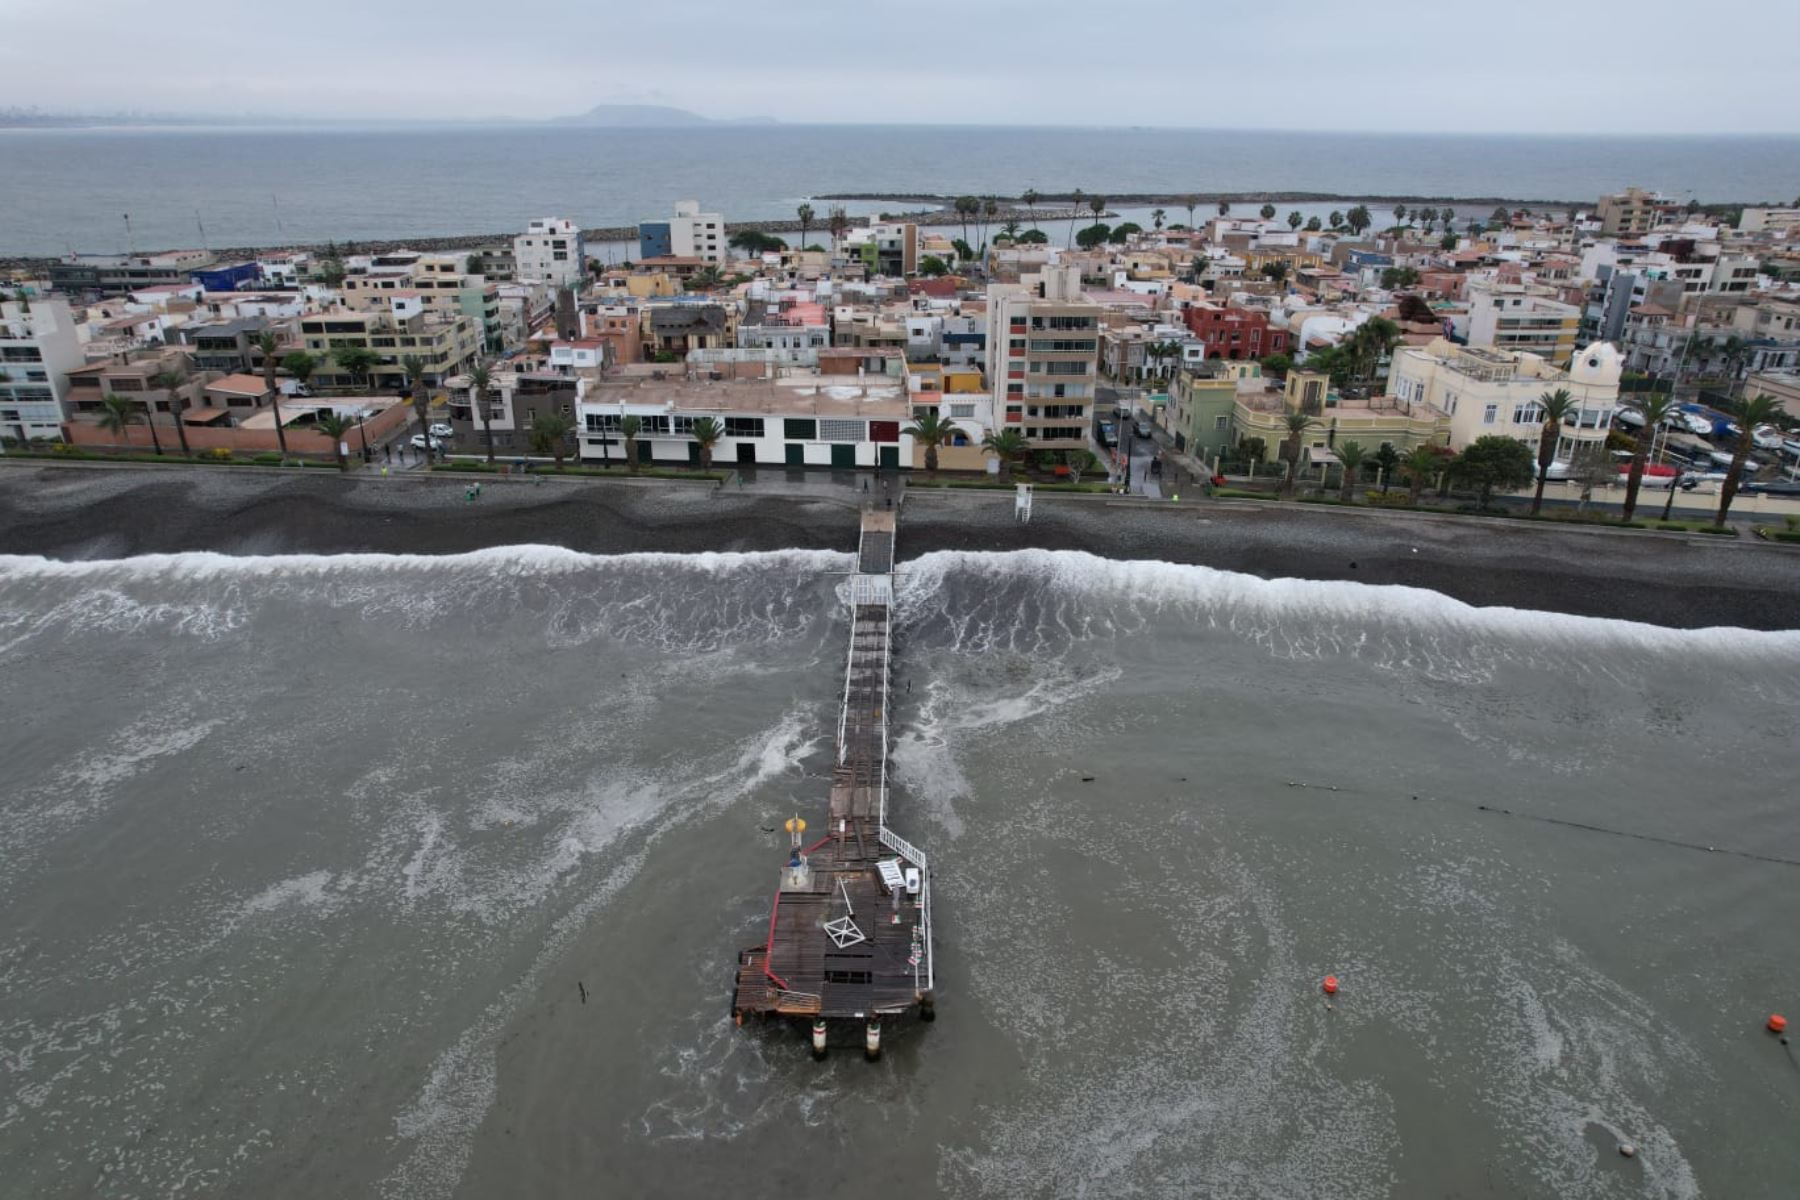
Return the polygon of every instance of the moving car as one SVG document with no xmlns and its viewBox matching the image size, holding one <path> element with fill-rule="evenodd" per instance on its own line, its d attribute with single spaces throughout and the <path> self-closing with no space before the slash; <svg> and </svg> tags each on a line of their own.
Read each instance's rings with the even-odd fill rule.
<svg viewBox="0 0 1800 1200">
<path fill-rule="evenodd" d="M 429 433 L 432 437 L 447 440 L 451 439 L 454 435 L 452 427 L 445 423 L 435 423 L 429 426 Z"/>
<path fill-rule="evenodd" d="M 1152 436 L 1152 430 L 1150 424 L 1142 418 L 1138 418 L 1134 422 L 1133 428 L 1135 436 L 1140 439 L 1150 439 Z"/>
<path fill-rule="evenodd" d="M 426 450 L 428 440 L 430 450 L 435 452 L 447 447 L 447 441 L 434 436 L 428 439 L 427 434 L 414 434 L 410 440 L 410 445 L 416 450 Z"/>
</svg>

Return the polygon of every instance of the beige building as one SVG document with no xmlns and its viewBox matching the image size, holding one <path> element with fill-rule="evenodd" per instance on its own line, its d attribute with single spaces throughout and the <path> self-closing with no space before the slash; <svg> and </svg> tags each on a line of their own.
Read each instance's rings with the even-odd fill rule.
<svg viewBox="0 0 1800 1200">
<path fill-rule="evenodd" d="M 1098 339 L 1101 308 L 1084 297 L 1077 269 L 1053 266 L 1016 284 L 992 284 L 988 291 L 987 338 L 990 397 L 996 429 L 1017 428 L 1035 449 L 1082 449 L 1088 447 L 1098 367 Z"/>
<path fill-rule="evenodd" d="M 467 257 L 457 254 L 409 254 L 387 256 L 387 265 L 346 277 L 339 291 L 346 306 L 363 312 L 391 308 L 396 300 L 415 298 L 426 313 L 470 316 L 478 322 L 484 348 L 497 351 L 502 327 L 499 286 L 466 271 Z"/>
<path fill-rule="evenodd" d="M 1306 412 L 1318 421 L 1302 435 L 1300 473 L 1321 479 L 1338 461 L 1334 447 L 1352 440 L 1371 453 L 1387 442 L 1402 454 L 1420 444 L 1445 445 L 1450 437 L 1450 419 L 1425 403 L 1405 400 L 1392 395 L 1346 400 L 1330 390 L 1326 375 L 1297 371 L 1289 373 L 1284 391 L 1239 391 L 1231 423 L 1237 442 L 1251 437 L 1262 441 L 1262 462 L 1278 463 L 1282 444 L 1289 436 L 1286 421 L 1288 414 Z"/>
<path fill-rule="evenodd" d="M 1637 187 L 1628 187 L 1624 192 L 1601 197 L 1595 211 L 1602 224 L 1602 233 L 1609 237 L 1637 236 L 1648 232 L 1663 220 L 1676 217 L 1680 212 L 1680 205 L 1657 194 Z"/>
<path fill-rule="evenodd" d="M 1469 345 L 1507 352 L 1521 351 L 1538 354 L 1556 366 L 1566 366 L 1573 356 L 1581 318 L 1581 308 L 1555 299 L 1552 289 L 1520 283 L 1503 283 L 1486 279 L 1471 279 L 1467 286 L 1469 306 Z"/>
<path fill-rule="evenodd" d="M 1603 444 L 1615 416 L 1623 360 L 1610 343 L 1596 342 L 1580 350 L 1566 371 L 1535 354 L 1461 347 L 1439 337 L 1424 347 L 1407 347 L 1396 352 L 1390 378 L 1390 393 L 1409 406 L 1425 406 L 1449 418 L 1450 445 L 1459 450 L 1485 435 L 1511 436 L 1535 449 L 1542 429 L 1542 395 L 1561 389 L 1569 390 L 1576 403 L 1575 413 L 1566 423 L 1555 452 L 1558 460 L 1568 461 L 1579 446 Z"/>
<path fill-rule="evenodd" d="M 476 321 L 462 314 L 427 313 L 416 299 L 396 302 L 393 311 L 334 310 L 305 316 L 299 326 L 306 350 L 322 359 L 313 379 L 321 387 L 363 386 L 372 391 L 397 390 L 405 386 L 404 357 L 417 355 L 424 363 L 426 381 L 434 387 L 471 366 L 481 350 L 480 334 Z M 344 347 L 362 347 L 380 358 L 365 380 L 358 380 L 331 356 Z"/>
</svg>

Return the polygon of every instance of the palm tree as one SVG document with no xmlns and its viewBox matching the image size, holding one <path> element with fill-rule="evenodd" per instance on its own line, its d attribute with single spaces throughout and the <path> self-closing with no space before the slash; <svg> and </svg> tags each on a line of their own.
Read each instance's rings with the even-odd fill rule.
<svg viewBox="0 0 1800 1200">
<path fill-rule="evenodd" d="M 969 218 L 971 214 L 978 206 L 978 202 L 971 196 L 958 196 L 953 202 L 953 210 L 957 215 L 962 232 L 963 239 L 966 243 L 969 239 Z"/>
<path fill-rule="evenodd" d="M 1088 200 L 1088 206 L 1094 216 L 1094 222 L 1098 224 L 1105 211 L 1107 202 L 1104 196 L 1094 196 Z"/>
<path fill-rule="evenodd" d="M 703 472 L 711 471 L 713 450 L 715 446 L 723 436 L 723 428 L 716 419 L 709 417 L 702 417 L 694 420 L 691 427 L 691 435 L 698 446 L 700 465 Z"/>
<path fill-rule="evenodd" d="M 841 238 L 849 226 L 849 220 L 845 211 L 841 206 L 834 206 L 829 211 L 827 224 L 832 238 L 834 256 L 838 251 Z"/>
<path fill-rule="evenodd" d="M 279 449 L 283 458 L 287 458 L 288 450 L 279 405 L 280 392 L 275 379 L 276 363 L 275 355 L 280 343 L 273 331 L 264 330 L 255 338 L 255 343 L 261 354 L 261 366 L 265 389 L 270 396 Z"/>
<path fill-rule="evenodd" d="M 940 446 L 951 441 L 960 431 L 953 423 L 941 417 L 937 409 L 930 409 L 915 418 L 914 422 L 901 431 L 924 448 L 925 465 L 930 479 L 935 480 L 939 466 L 938 450 Z"/>
<path fill-rule="evenodd" d="M 1159 231 L 1162 229 L 1164 221 L 1166 215 L 1165 210 L 1159 207 L 1152 210 L 1151 214 L 1154 228 Z"/>
<path fill-rule="evenodd" d="M 1284 418 L 1287 435 L 1283 442 L 1281 456 L 1287 461 L 1288 470 L 1282 486 L 1283 494 L 1292 495 L 1297 480 L 1301 443 L 1307 429 L 1318 425 L 1319 421 L 1309 413 L 1287 413 Z"/>
<path fill-rule="evenodd" d="M 1021 198 L 1028 210 L 1028 214 L 1032 224 L 1033 230 L 1037 228 L 1035 217 L 1035 205 L 1042 196 L 1034 189 L 1028 188 L 1023 194 Z"/>
<path fill-rule="evenodd" d="M 487 464 L 495 463 L 494 441 L 487 398 L 487 392 L 492 382 L 490 370 L 485 364 L 477 364 L 469 371 L 469 382 L 472 402 L 480 419 L 484 435 Z"/>
<path fill-rule="evenodd" d="M 1566 388 L 1560 388 L 1540 395 L 1539 404 L 1543 411 L 1543 422 L 1537 456 L 1538 470 L 1534 497 L 1530 512 L 1534 517 L 1540 510 L 1549 467 L 1554 460 L 1556 447 L 1564 421 L 1575 411 L 1574 397 Z"/>
<path fill-rule="evenodd" d="M 1399 325 L 1384 317 L 1373 317 L 1359 325 L 1353 334 L 1350 343 L 1358 377 L 1365 380 L 1372 380 L 1377 366 L 1403 338 Z"/>
<path fill-rule="evenodd" d="M 1636 443 L 1627 480 L 1627 488 L 1622 513 L 1622 520 L 1630 521 L 1635 513 L 1648 454 L 1657 430 L 1677 409 L 1677 402 L 1672 394 L 1649 392 L 1637 403 L 1644 422 L 1636 437 Z"/>
<path fill-rule="evenodd" d="M 546 453 L 553 455 L 556 470 L 562 471 L 567 449 L 567 439 L 572 426 L 568 419 L 556 413 L 544 413 L 535 418 L 532 431 L 532 443 L 534 450 L 541 454 Z"/>
<path fill-rule="evenodd" d="M 188 381 L 186 376 L 181 370 L 166 370 L 157 373 L 149 380 L 151 387 L 168 391 L 170 408 L 174 421 L 183 457 L 191 457 L 191 452 L 186 438 L 183 418 L 184 400 L 179 390 Z"/>
<path fill-rule="evenodd" d="M 1083 198 L 1083 191 L 1079 188 L 1075 188 L 1071 195 L 1070 222 L 1068 240 L 1066 248 L 1072 248 L 1074 243 L 1075 226 Z"/>
<path fill-rule="evenodd" d="M 1200 201 L 1200 196 L 1189 194 L 1181 197 L 1181 202 L 1188 214 L 1188 225 L 1190 230 L 1194 228 L 1195 213 Z"/>
<path fill-rule="evenodd" d="M 340 471 L 347 471 L 348 459 L 345 450 L 345 440 L 349 431 L 356 427 L 356 422 L 347 416 L 332 410 L 324 410 L 315 416 L 315 428 L 330 438 Z"/>
<path fill-rule="evenodd" d="M 801 228 L 801 242 L 800 249 L 805 250 L 807 242 L 807 235 L 816 213 L 809 203 L 801 203 L 797 209 L 797 215 Z"/>
<path fill-rule="evenodd" d="M 1397 224 L 1403 223 L 1407 214 L 1407 210 L 1405 204 L 1398 204 L 1393 208 L 1393 213 Z"/>
<path fill-rule="evenodd" d="M 1408 482 L 1409 503 L 1416 506 L 1425 487 L 1440 469 L 1441 458 L 1431 446 L 1422 444 L 1413 448 L 1400 463 L 1399 470 Z"/>
<path fill-rule="evenodd" d="M 1329 215 L 1328 222 L 1331 229 L 1335 231 L 1344 224 L 1344 219 L 1343 215 L 1340 211 L 1334 210 Z"/>
<path fill-rule="evenodd" d="M 1719 351 L 1719 355 L 1724 361 L 1730 382 L 1728 390 L 1735 388 L 1740 373 L 1744 364 L 1750 357 L 1750 350 L 1747 344 L 1739 335 L 1733 334 L 1726 338 Z"/>
<path fill-rule="evenodd" d="M 1359 442 L 1348 440 L 1339 444 L 1335 449 L 1343 468 L 1340 498 L 1345 503 L 1349 503 L 1353 500 L 1352 492 L 1363 464 L 1369 457 L 1368 453 Z"/>
<path fill-rule="evenodd" d="M 1029 450 L 1029 443 L 1018 429 L 1012 428 L 1006 428 L 996 431 L 991 431 L 983 437 L 982 448 L 992 454 L 1011 467 Z"/>
<path fill-rule="evenodd" d="M 1754 429 L 1757 425 L 1768 423 L 1783 410 L 1780 401 L 1766 394 L 1760 394 L 1754 397 L 1742 398 L 1730 406 L 1730 411 L 1740 427 L 1740 431 L 1729 469 L 1721 488 L 1719 508 L 1714 526 L 1723 527 L 1732 501 L 1738 490 L 1745 462 L 1753 445 Z"/>
<path fill-rule="evenodd" d="M 642 419 L 635 415 L 625 415 L 620 422 L 620 431 L 625 440 L 625 449 L 628 468 L 632 474 L 636 474 L 639 466 L 637 451 L 637 439 L 642 429 Z"/>
<path fill-rule="evenodd" d="M 123 438 L 126 445 L 129 449 L 130 441 L 127 430 L 141 419 L 142 415 L 133 401 L 114 393 L 107 393 L 102 400 L 102 409 L 96 421 L 100 427 Z M 154 438 L 154 429 L 152 425 L 152 437 Z"/>
<path fill-rule="evenodd" d="M 1219 216 L 1224 217 L 1229 215 L 1231 207 L 1231 203 L 1226 200 L 1222 199 L 1217 202 L 1217 211 Z"/>
<path fill-rule="evenodd" d="M 987 247 L 989 229 L 992 221 L 999 213 L 999 205 L 996 197 L 990 196 L 982 201 L 980 221 L 981 243 L 984 253 Z"/>
<path fill-rule="evenodd" d="M 1297 209 L 1289 213 L 1286 220 L 1291 229 L 1298 230 L 1305 220 L 1302 215 Z"/>
<path fill-rule="evenodd" d="M 1021 224 L 1014 218 L 1010 217 L 1002 226 L 1002 231 L 1009 240 L 1016 238 Z"/>
<path fill-rule="evenodd" d="M 416 355 L 407 355 L 402 357 L 401 363 L 412 405 L 420 426 L 420 432 L 426 436 L 427 454 L 431 453 L 431 441 L 429 433 L 429 389 L 425 381 L 425 364 L 423 359 Z"/>
</svg>

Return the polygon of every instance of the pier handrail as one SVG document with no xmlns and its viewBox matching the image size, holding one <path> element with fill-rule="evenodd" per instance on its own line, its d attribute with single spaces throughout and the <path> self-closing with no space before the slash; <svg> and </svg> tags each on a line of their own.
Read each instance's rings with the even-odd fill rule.
<svg viewBox="0 0 1800 1200">
<path fill-rule="evenodd" d="M 923 870 L 929 866 L 925 854 L 883 824 L 878 831 L 878 840 L 884 845 Z"/>
</svg>

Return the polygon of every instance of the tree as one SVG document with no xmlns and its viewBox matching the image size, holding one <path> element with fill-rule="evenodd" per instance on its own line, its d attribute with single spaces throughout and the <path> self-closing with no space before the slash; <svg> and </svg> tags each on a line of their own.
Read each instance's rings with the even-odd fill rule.
<svg viewBox="0 0 1800 1200">
<path fill-rule="evenodd" d="M 1154 228 L 1159 231 L 1163 228 L 1166 215 L 1164 208 L 1159 207 L 1152 210 L 1151 214 Z"/>
<path fill-rule="evenodd" d="M 827 225 L 832 238 L 834 256 L 839 251 L 841 239 L 849 226 L 849 220 L 845 211 L 841 206 L 834 206 L 829 210 Z"/>
<path fill-rule="evenodd" d="M 1015 240 L 1021 227 L 1019 222 L 1014 218 L 1009 216 L 1008 220 L 1002 224 L 1002 233 L 1010 240 Z"/>
<path fill-rule="evenodd" d="M 340 259 L 334 256 L 326 259 L 322 262 L 319 271 L 319 276 L 322 282 L 329 288 L 334 290 L 341 286 L 347 273 L 343 263 Z"/>
<path fill-rule="evenodd" d="M 537 415 L 534 419 L 531 431 L 531 446 L 537 454 L 548 454 L 553 457 L 555 470 L 562 471 L 568 447 L 568 436 L 572 428 L 572 423 L 560 414 L 547 412 Z"/>
<path fill-rule="evenodd" d="M 1397 204 L 1392 211 L 1397 224 L 1404 223 L 1407 213 L 1407 207 L 1403 204 Z"/>
<path fill-rule="evenodd" d="M 1452 232 L 1446 232 L 1440 239 L 1439 245 L 1441 250 L 1448 252 L 1456 249 L 1458 242 L 1457 236 Z"/>
<path fill-rule="evenodd" d="M 1088 206 L 1092 213 L 1097 224 L 1106 211 L 1107 201 L 1105 197 L 1096 195 L 1088 201 Z"/>
<path fill-rule="evenodd" d="M 1549 468 L 1555 457 L 1556 448 L 1564 423 L 1576 409 L 1574 398 L 1565 387 L 1540 395 L 1539 402 L 1543 415 L 1537 457 L 1536 486 L 1530 513 L 1536 516 L 1540 511 Z"/>
<path fill-rule="evenodd" d="M 1344 225 L 1345 221 L 1344 214 L 1334 209 L 1329 215 L 1328 222 L 1329 227 L 1334 231 Z"/>
<path fill-rule="evenodd" d="M 937 410 L 929 409 L 917 416 L 912 424 L 903 429 L 903 433 L 913 438 L 916 444 L 923 446 L 925 466 L 929 477 L 935 481 L 939 466 L 938 447 L 950 442 L 960 432 L 954 423 L 942 418 Z"/>
<path fill-rule="evenodd" d="M 183 457 L 191 457 L 191 453 L 185 434 L 185 425 L 183 419 L 184 400 L 179 391 L 187 381 L 186 374 L 179 370 L 168 370 L 159 372 L 152 376 L 148 383 L 154 388 L 167 390 L 169 394 L 169 403 Z"/>
<path fill-rule="evenodd" d="M 429 421 L 429 389 L 425 381 L 425 361 L 417 355 L 402 356 L 401 364 L 406 380 L 406 385 L 414 411 L 420 426 L 420 432 L 427 436 L 427 453 L 430 454 Z"/>
<path fill-rule="evenodd" d="M 803 247 L 806 243 L 808 233 L 815 218 L 815 211 L 809 203 L 801 203 L 796 210 L 801 229 L 801 242 Z"/>
<path fill-rule="evenodd" d="M 1361 444 L 1352 440 L 1347 440 L 1334 447 L 1343 469 L 1340 498 L 1345 504 L 1353 501 L 1353 489 L 1363 465 L 1368 458 L 1367 452 Z"/>
<path fill-rule="evenodd" d="M 1181 197 L 1181 203 L 1188 215 L 1187 225 L 1190 229 L 1194 226 L 1195 214 L 1200 202 L 1200 196 L 1189 194 Z"/>
<path fill-rule="evenodd" d="M 637 450 L 637 440 L 642 430 L 642 421 L 640 417 L 628 414 L 621 419 L 619 429 L 625 441 L 625 451 L 628 469 L 633 474 L 637 474 L 639 467 L 639 460 Z"/>
<path fill-rule="evenodd" d="M 355 385 L 366 388 L 370 371 L 381 361 L 379 355 L 364 346 L 344 345 L 331 350 L 331 357 L 339 367 L 350 374 Z"/>
<path fill-rule="evenodd" d="M 1490 225 L 1497 228 L 1502 228 L 1509 224 L 1512 214 L 1503 206 L 1497 206 L 1490 216 Z"/>
<path fill-rule="evenodd" d="M 1259 209 L 1259 214 L 1264 221 L 1271 220 L 1276 216 L 1277 210 L 1273 204 L 1266 203 Z"/>
<path fill-rule="evenodd" d="M 694 420 L 691 427 L 690 433 L 698 447 L 700 464 L 703 471 L 711 471 L 713 449 L 723 436 L 723 428 L 714 417 L 702 417 Z"/>
<path fill-rule="evenodd" d="M 1346 216 L 1346 221 L 1354 233 L 1359 235 L 1372 224 L 1372 217 L 1366 205 L 1359 204 L 1350 209 Z"/>
<path fill-rule="evenodd" d="M 1297 479 L 1302 442 L 1307 429 L 1318 425 L 1319 421 L 1309 413 L 1286 413 L 1284 421 L 1287 432 L 1279 452 L 1281 457 L 1287 464 L 1287 473 L 1282 485 L 1283 494 L 1292 495 Z"/>
<path fill-rule="evenodd" d="M 1399 464 L 1399 471 L 1408 483 L 1409 503 L 1416 506 L 1419 502 L 1422 491 L 1441 469 L 1442 459 L 1432 446 L 1421 444 L 1413 448 Z"/>
<path fill-rule="evenodd" d="M 1287 223 L 1292 230 L 1298 230 L 1303 223 L 1304 219 L 1299 211 L 1295 210 L 1289 213 L 1286 219 Z"/>
<path fill-rule="evenodd" d="M 1046 244 L 1049 239 L 1040 229 L 1035 228 L 1021 233 L 1016 240 L 1019 245 L 1032 244 Z"/>
<path fill-rule="evenodd" d="M 1596 486 L 1609 483 L 1616 477 L 1616 467 L 1603 445 L 1594 444 L 1577 448 L 1571 462 L 1571 479 L 1579 484 L 1580 490 L 1577 513 L 1584 512 Z"/>
<path fill-rule="evenodd" d="M 102 406 L 97 422 L 100 427 L 121 437 L 129 447 L 128 428 L 142 419 L 142 415 L 133 401 L 114 393 L 109 393 L 102 397 Z M 151 430 L 153 441 L 156 437 L 153 424 Z M 161 450 L 158 444 L 157 452 L 160 456 Z"/>
<path fill-rule="evenodd" d="M 1231 208 L 1231 203 L 1225 199 L 1220 199 L 1217 204 L 1217 211 L 1219 216 L 1224 217 L 1229 216 Z"/>
<path fill-rule="evenodd" d="M 969 217 L 978 209 L 978 203 L 973 196 L 960 196 L 954 199 L 952 207 L 958 218 L 962 231 L 962 240 L 967 242 L 969 235 Z"/>
<path fill-rule="evenodd" d="M 941 258 L 934 255 L 927 255 L 920 262 L 918 269 L 919 274 L 933 277 L 946 275 L 949 271 L 949 265 Z"/>
<path fill-rule="evenodd" d="M 1399 453 L 1391 442 L 1384 441 L 1371 457 L 1371 461 L 1379 472 L 1382 492 L 1386 494 L 1401 460 Z"/>
<path fill-rule="evenodd" d="M 962 238 L 952 239 L 952 245 L 961 261 L 972 263 L 976 257 L 974 249 Z"/>
<path fill-rule="evenodd" d="M 315 428 L 330 438 L 340 471 L 347 471 L 348 461 L 345 451 L 345 440 L 349 431 L 355 427 L 356 422 L 334 410 L 324 410 L 315 416 Z"/>
<path fill-rule="evenodd" d="M 1074 244 L 1076 222 L 1083 199 L 1083 191 L 1079 188 L 1075 188 L 1071 195 L 1071 205 L 1069 215 L 1069 230 L 1066 248 L 1072 248 Z"/>
<path fill-rule="evenodd" d="M 742 250 L 752 256 L 759 256 L 767 252 L 787 250 L 787 244 L 784 239 L 756 230 L 741 230 L 732 234 L 728 241 L 728 245 Z"/>
<path fill-rule="evenodd" d="M 1132 237 L 1142 232 L 1141 226 L 1133 222 L 1128 221 L 1112 228 L 1107 239 L 1112 244 L 1124 244 Z"/>
<path fill-rule="evenodd" d="M 1285 353 L 1277 352 L 1266 356 L 1260 361 L 1265 374 L 1285 377 L 1292 370 L 1293 364 L 1292 356 Z"/>
<path fill-rule="evenodd" d="M 1092 249 L 1106 242 L 1111 232 L 1110 228 L 1104 223 L 1096 223 L 1080 231 L 1076 238 L 1076 243 L 1083 249 Z"/>
<path fill-rule="evenodd" d="M 288 453 L 280 407 L 280 392 L 275 379 L 276 365 L 275 356 L 280 344 L 274 332 L 265 329 L 256 336 L 255 343 L 261 355 L 261 367 L 265 388 L 270 396 L 279 449 L 284 460 Z"/>
<path fill-rule="evenodd" d="M 1005 464 L 1012 466 L 1029 451 L 1029 443 L 1018 429 L 1009 427 L 995 431 L 991 431 L 984 436 L 982 444 L 983 449 L 997 457 Z"/>
<path fill-rule="evenodd" d="M 487 463 L 491 464 L 495 462 L 494 442 L 487 396 L 492 380 L 488 366 L 478 364 L 470 370 L 469 379 L 472 403 L 479 417 L 483 431 Z"/>
<path fill-rule="evenodd" d="M 281 359 L 281 367 L 303 387 L 307 387 L 321 361 L 312 354 L 303 350 L 289 352 Z"/>
<path fill-rule="evenodd" d="M 1289 267 L 1288 263 L 1282 259 L 1265 264 L 1262 268 L 1262 274 L 1278 286 L 1283 284 L 1288 273 Z"/>
<path fill-rule="evenodd" d="M 1532 480 L 1533 462 L 1531 453 L 1524 444 L 1508 436 L 1488 435 L 1478 438 L 1459 455 L 1451 469 L 1458 480 L 1478 489 L 1480 508 L 1490 507 L 1492 494 L 1496 489 L 1511 490 L 1522 487 Z"/>
<path fill-rule="evenodd" d="M 1380 277 L 1381 287 L 1389 291 L 1402 290 L 1413 287 L 1418 283 L 1419 277 L 1417 270 L 1411 267 L 1385 267 Z"/>
<path fill-rule="evenodd" d="M 1021 198 L 1028 210 L 1028 214 L 1034 231 L 1037 230 L 1035 215 L 1035 205 L 1041 198 L 1040 194 L 1034 189 L 1027 188 Z"/>
<path fill-rule="evenodd" d="M 989 240 L 988 233 L 992 222 L 999 212 L 999 205 L 997 199 L 991 195 L 982 201 L 980 224 L 981 232 L 981 246 L 985 253 Z"/>
<path fill-rule="evenodd" d="M 1754 443 L 1754 427 L 1767 423 L 1783 411 L 1780 401 L 1766 394 L 1760 394 L 1754 397 L 1741 398 L 1729 407 L 1740 429 L 1727 475 L 1721 487 L 1719 508 L 1715 521 L 1715 527 L 1723 527 L 1731 504 L 1739 488 L 1745 462 Z"/>
<path fill-rule="evenodd" d="M 1438 211 L 1438 217 L 1443 223 L 1446 230 L 1450 228 L 1455 216 L 1454 208 L 1446 207 Z"/>
<path fill-rule="evenodd" d="M 1308 232 L 1316 232 L 1322 230 L 1322 223 L 1320 218 L 1316 215 L 1307 220 L 1305 227 Z"/>
<path fill-rule="evenodd" d="M 1734 333 L 1725 339 L 1718 352 L 1725 365 L 1728 377 L 1734 386 L 1751 354 L 1750 348 L 1741 336 Z"/>
<path fill-rule="evenodd" d="M 1377 366 L 1402 339 L 1401 329 L 1392 321 L 1383 317 L 1373 317 L 1360 324 L 1351 336 L 1349 348 L 1352 356 L 1356 379 L 1373 380 Z"/>
<path fill-rule="evenodd" d="M 1649 392 L 1640 395 L 1637 404 L 1644 421 L 1636 436 L 1634 451 L 1627 479 L 1627 488 L 1622 511 L 1622 520 L 1631 520 L 1636 508 L 1647 458 L 1657 430 L 1677 409 L 1677 402 L 1672 393 Z"/>
</svg>

